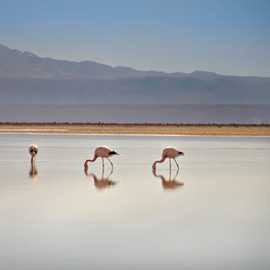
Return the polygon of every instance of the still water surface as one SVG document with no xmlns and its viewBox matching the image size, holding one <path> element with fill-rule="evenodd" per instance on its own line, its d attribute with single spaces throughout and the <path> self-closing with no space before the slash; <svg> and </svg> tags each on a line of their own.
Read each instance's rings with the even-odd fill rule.
<svg viewBox="0 0 270 270">
<path fill-rule="evenodd" d="M 0 269 L 10 270 L 57 269 L 196 269 L 270 269 L 270 138 L 226 137 L 118 136 L 58 135 L 22 135 L 1 134 L 0 139 Z M 109 172 L 108 165 L 101 183 L 101 161 L 90 167 L 91 175 L 85 176 L 83 169 L 83 162 L 97 145 L 107 145 L 121 154 L 112 158 L 115 166 L 113 174 L 106 178 Z M 168 182 L 169 174 L 168 163 L 158 166 L 157 176 L 152 175 L 151 166 L 153 160 L 160 158 L 161 149 L 167 145 L 174 146 L 185 152 L 185 156 L 178 159 L 181 169 L 174 182 Z M 33 143 L 39 144 L 39 151 L 37 161 L 38 175 L 29 177 L 30 164 L 27 146 Z M 172 170 L 171 181 L 177 171 Z"/>
</svg>

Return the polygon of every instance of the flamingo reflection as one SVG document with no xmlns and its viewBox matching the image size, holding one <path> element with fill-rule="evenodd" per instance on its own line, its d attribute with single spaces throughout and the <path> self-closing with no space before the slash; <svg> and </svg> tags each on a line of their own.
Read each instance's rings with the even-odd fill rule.
<svg viewBox="0 0 270 270">
<path fill-rule="evenodd" d="M 152 168 L 154 169 L 152 171 L 154 176 L 161 179 L 161 183 L 164 190 L 174 190 L 176 189 L 184 186 L 184 182 L 180 182 L 176 180 L 177 177 L 179 173 L 179 169 L 177 170 L 175 175 L 173 176 L 175 177 L 171 177 L 171 169 L 169 173 L 169 177 L 167 178 L 163 175 L 162 174 L 158 174 L 156 173 L 156 169 Z"/>
<path fill-rule="evenodd" d="M 96 189 L 101 190 L 105 190 L 103 189 L 109 188 L 116 185 L 118 183 L 116 182 L 111 180 L 108 178 L 112 175 L 113 171 L 112 169 L 108 176 L 105 177 L 104 174 L 104 170 L 102 170 L 102 174 L 101 177 L 99 177 L 95 174 L 94 173 L 90 173 L 88 172 L 88 168 L 85 168 L 84 171 L 85 175 L 89 178 L 91 182 L 93 179 L 94 184 L 96 188 Z"/>
</svg>

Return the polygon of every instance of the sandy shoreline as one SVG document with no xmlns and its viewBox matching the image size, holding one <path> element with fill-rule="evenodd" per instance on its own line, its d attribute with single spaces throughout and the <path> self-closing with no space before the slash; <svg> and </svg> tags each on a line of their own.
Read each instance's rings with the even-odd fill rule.
<svg viewBox="0 0 270 270">
<path fill-rule="evenodd" d="M 270 125 L 174 125 L 152 124 L 76 124 L 38 124 L 32 123 L 30 124 L 0 124 L 0 133 L 47 133 L 88 134 L 134 134 L 179 135 L 201 135 L 240 136 L 270 136 Z"/>
</svg>

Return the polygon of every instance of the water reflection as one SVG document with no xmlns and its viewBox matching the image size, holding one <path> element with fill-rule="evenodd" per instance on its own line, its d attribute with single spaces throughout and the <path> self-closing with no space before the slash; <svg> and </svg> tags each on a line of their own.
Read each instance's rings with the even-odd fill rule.
<svg viewBox="0 0 270 270">
<path fill-rule="evenodd" d="M 109 179 L 109 177 L 112 175 L 113 171 L 112 169 L 109 174 L 106 177 L 104 174 L 104 170 L 103 168 L 102 173 L 100 177 L 99 177 L 94 173 L 89 173 L 88 168 L 85 168 L 84 171 L 85 175 L 87 176 L 90 181 L 94 183 L 96 189 L 101 190 L 103 190 L 111 187 L 116 185 L 118 183 Z"/>
<path fill-rule="evenodd" d="M 204 269 L 269 269 L 270 262 L 269 251 L 270 235 L 266 232 L 270 225 L 269 205 L 270 197 L 269 165 L 270 161 L 270 137 L 256 137 L 142 136 L 122 136 L 44 135 L 0 134 L 0 238 L 0 269 L 9 270 L 63 269 L 67 270 L 84 269 L 121 270 L 135 268 L 143 270 L 157 269 L 168 269 L 172 270 L 185 269 L 193 270 Z M 97 189 L 95 186 L 101 178 L 102 170 L 101 162 L 89 167 L 89 174 L 85 177 L 82 164 L 83 157 L 86 153 L 85 145 L 92 147 L 105 143 L 117 145 L 122 155 L 121 161 L 109 177 L 110 166 L 105 166 L 105 178 L 118 182 L 116 185 L 106 185 L 107 189 Z M 176 177 L 176 165 L 169 176 L 169 162 L 158 167 L 153 176 L 150 161 L 159 153 L 162 145 L 177 145 L 179 142 L 188 153 L 190 158 L 184 160 L 183 168 Z M 29 175 L 31 157 L 25 147 L 35 141 L 42 147 L 41 157 L 37 153 L 36 159 L 39 182 L 33 185 Z M 181 188 L 175 181 L 184 183 Z M 96 173 L 96 179 L 90 173 Z M 56 162 L 62 157 L 62 162 Z"/>
<path fill-rule="evenodd" d="M 34 183 L 35 182 L 38 180 L 38 171 L 36 163 L 36 158 L 38 151 L 38 147 L 35 145 L 31 145 L 29 148 L 29 152 L 31 156 L 30 167 L 29 175 L 31 179 L 32 179 Z"/>
<path fill-rule="evenodd" d="M 172 170 L 169 170 L 169 176 L 167 177 L 161 174 L 157 174 L 156 169 L 153 168 L 152 172 L 155 177 L 160 178 L 161 182 L 161 184 L 164 190 L 174 190 L 176 189 L 184 186 L 184 182 L 177 181 L 176 179 L 179 173 L 179 169 L 178 169 L 173 177 L 172 176 Z"/>
<path fill-rule="evenodd" d="M 31 164 L 29 174 L 30 178 L 34 179 L 32 180 L 37 180 L 38 176 L 37 178 L 38 174 L 38 170 L 37 168 L 35 159 L 31 159 Z"/>
</svg>

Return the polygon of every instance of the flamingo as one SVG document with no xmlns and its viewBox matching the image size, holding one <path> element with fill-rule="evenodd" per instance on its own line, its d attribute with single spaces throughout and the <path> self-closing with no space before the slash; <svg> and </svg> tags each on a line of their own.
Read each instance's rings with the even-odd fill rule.
<svg viewBox="0 0 270 270">
<path fill-rule="evenodd" d="M 84 165 L 85 171 L 89 170 L 88 169 L 88 163 L 91 162 L 95 162 L 97 158 L 101 158 L 102 160 L 102 168 L 104 171 L 104 159 L 106 159 L 110 162 L 112 170 L 113 170 L 113 164 L 109 157 L 110 157 L 114 155 L 119 155 L 118 153 L 110 149 L 106 146 L 100 146 L 95 149 L 94 156 L 92 159 L 85 160 Z"/>
<path fill-rule="evenodd" d="M 36 165 L 36 158 L 38 151 L 38 146 L 34 144 L 31 144 L 29 148 L 29 152 L 31 156 L 31 166 L 30 171 L 29 173 L 30 177 L 34 178 L 38 173 L 38 171 Z"/>
<path fill-rule="evenodd" d="M 162 156 L 160 160 L 155 161 L 152 166 L 153 170 L 156 170 L 156 164 L 159 163 L 163 163 L 168 157 L 170 164 L 170 171 L 171 169 L 171 159 L 173 159 L 174 160 L 178 170 L 179 170 L 179 166 L 176 160 L 176 156 L 177 157 L 185 154 L 183 152 L 171 147 L 166 147 L 162 152 Z"/>
</svg>

